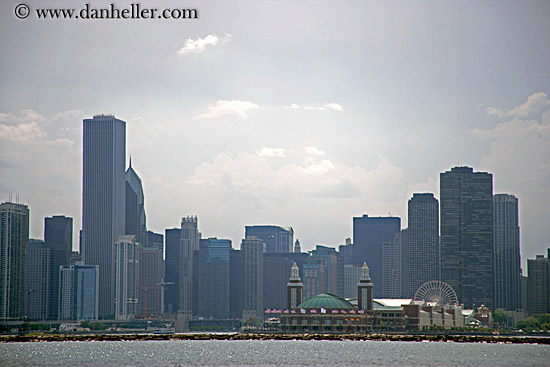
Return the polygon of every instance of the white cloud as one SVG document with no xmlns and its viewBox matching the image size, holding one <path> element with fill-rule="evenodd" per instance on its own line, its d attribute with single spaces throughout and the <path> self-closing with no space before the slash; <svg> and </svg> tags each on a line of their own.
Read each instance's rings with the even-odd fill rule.
<svg viewBox="0 0 550 367">
<path fill-rule="evenodd" d="M 308 146 L 304 148 L 304 152 L 309 155 L 314 155 L 321 156 L 325 155 L 325 152 L 322 150 L 318 148 L 312 146 Z"/>
<path fill-rule="evenodd" d="M 520 117 L 524 118 L 538 114 L 545 110 L 550 105 L 550 101 L 546 93 L 541 92 L 537 92 L 528 97 L 526 102 L 519 106 L 507 111 L 505 111 L 496 107 L 488 107 L 486 111 L 488 115 L 497 117 L 501 119 L 511 117 Z"/>
<path fill-rule="evenodd" d="M 335 167 L 332 161 L 328 160 L 322 160 L 319 162 L 313 162 L 306 167 L 302 168 L 302 170 L 304 173 L 316 175 L 321 175 L 326 174 L 331 171 L 334 170 Z"/>
<path fill-rule="evenodd" d="M 214 46 L 220 43 L 220 38 L 214 34 L 210 34 L 203 38 L 198 37 L 198 38 L 194 40 L 190 38 L 186 40 L 184 47 L 177 51 L 177 54 L 181 56 L 186 54 L 195 53 L 201 53 L 205 51 L 207 46 Z M 231 41 L 231 34 L 225 34 L 224 38 L 221 41 L 221 43 L 225 43 Z"/>
<path fill-rule="evenodd" d="M 327 103 L 323 106 L 307 105 L 300 106 L 300 105 L 293 103 L 288 106 L 283 107 L 286 109 L 300 109 L 318 111 L 327 111 L 331 110 L 338 111 L 344 111 L 343 107 L 340 104 L 336 103 Z"/>
<path fill-rule="evenodd" d="M 263 147 L 260 152 L 257 152 L 258 156 L 263 157 L 284 157 L 286 156 L 285 152 L 286 150 L 282 148 L 271 148 Z"/>
<path fill-rule="evenodd" d="M 196 117 L 199 118 L 215 118 L 223 116 L 228 116 L 235 115 L 243 118 L 247 117 L 246 113 L 251 110 L 259 108 L 258 105 L 248 101 L 234 100 L 218 100 L 214 106 L 209 106 L 208 108 L 209 112 L 204 113 Z"/>
<path fill-rule="evenodd" d="M 21 142 L 34 140 L 45 136 L 45 132 L 40 128 L 36 122 L 30 122 L 26 123 L 22 123 L 17 125 L 9 125 L 0 123 L 0 140 L 5 140 L 15 142 Z"/>
</svg>

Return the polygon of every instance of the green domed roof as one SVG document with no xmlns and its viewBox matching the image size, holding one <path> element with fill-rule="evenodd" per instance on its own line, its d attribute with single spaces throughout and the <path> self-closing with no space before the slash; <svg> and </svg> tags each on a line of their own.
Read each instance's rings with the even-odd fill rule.
<svg viewBox="0 0 550 367">
<path fill-rule="evenodd" d="M 310 309 L 313 308 L 338 309 L 353 309 L 354 307 L 351 303 L 340 297 L 331 294 L 325 293 L 321 293 L 306 300 L 299 305 L 298 308 Z"/>
</svg>

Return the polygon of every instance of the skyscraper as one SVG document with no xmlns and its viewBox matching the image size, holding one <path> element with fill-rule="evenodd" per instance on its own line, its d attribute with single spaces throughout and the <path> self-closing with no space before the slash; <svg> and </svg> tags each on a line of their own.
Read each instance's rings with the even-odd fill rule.
<svg viewBox="0 0 550 367">
<path fill-rule="evenodd" d="M 164 302 L 162 293 L 163 269 L 163 259 L 162 250 L 154 247 L 145 247 L 139 246 L 139 278 L 138 297 L 139 301 L 138 313 L 145 316 L 154 315 L 159 315 L 163 313 Z"/>
<path fill-rule="evenodd" d="M 80 260 L 77 264 L 64 266 L 59 267 L 60 288 L 59 293 L 59 311 L 58 309 L 59 320 L 97 320 L 98 310 L 98 293 L 99 273 L 97 265 L 83 265 Z"/>
<path fill-rule="evenodd" d="M 115 319 L 120 320 L 129 319 L 136 315 L 138 310 L 138 295 L 139 273 L 139 246 L 136 241 L 134 235 L 121 235 L 114 246 L 114 267 L 115 275 L 114 279 L 115 287 Z"/>
<path fill-rule="evenodd" d="M 85 265 L 99 265 L 99 318 L 113 318 L 115 314 L 114 301 L 113 247 L 119 236 L 124 234 L 125 228 L 125 122 L 110 115 L 97 115 L 90 119 L 83 120 L 83 175 L 82 254 Z"/>
<path fill-rule="evenodd" d="M 189 320 L 191 319 L 193 311 L 193 285 L 194 281 L 193 277 L 194 271 L 194 252 L 199 250 L 200 234 L 198 230 L 198 221 L 196 216 L 189 216 L 182 218 L 181 222 L 180 267 L 179 302 L 179 306 L 176 325 L 178 331 L 188 330 L 189 326 Z"/>
<path fill-rule="evenodd" d="M 550 313 L 550 249 L 548 249 L 546 258 L 542 255 L 537 255 L 535 259 L 527 259 L 527 266 L 528 274 L 527 281 L 527 306 L 530 315 L 535 316 L 541 314 Z"/>
<path fill-rule="evenodd" d="M 353 247 L 354 263 L 361 266 L 365 261 L 369 266 L 370 272 L 370 276 L 374 285 L 374 297 L 378 298 L 382 298 L 383 294 L 383 255 L 382 251 L 383 243 L 393 242 L 396 234 L 401 230 L 401 221 L 399 217 L 370 217 L 366 214 L 361 217 L 353 217 Z"/>
<path fill-rule="evenodd" d="M 440 279 L 440 257 L 439 234 L 439 203 L 432 193 L 414 193 L 412 198 L 408 201 L 408 226 L 407 237 L 408 259 L 407 263 L 408 275 L 408 288 L 407 297 L 413 297 L 418 288 L 426 282 Z"/>
<path fill-rule="evenodd" d="M 231 246 L 231 240 L 227 239 L 208 238 L 200 240 L 199 258 L 198 301 L 199 308 L 198 311 L 198 316 L 211 317 L 218 319 L 225 319 L 229 317 L 229 265 Z"/>
<path fill-rule="evenodd" d="M 29 237 L 29 210 L 27 206 L 20 204 L 8 202 L 0 204 L 0 320 L 5 321 L 16 320 L 24 316 L 25 296 L 25 253 L 26 247 Z"/>
<path fill-rule="evenodd" d="M 59 272 L 59 267 L 69 265 L 69 259 L 72 253 L 73 218 L 64 216 L 54 216 L 52 217 L 46 217 L 44 221 L 44 247 L 48 248 L 50 252 L 50 258 L 49 281 L 50 285 L 49 306 L 49 313 L 48 318 L 54 320 L 58 319 L 60 279 Z"/>
<path fill-rule="evenodd" d="M 147 230 L 146 225 L 146 218 L 144 204 L 144 196 L 141 179 L 137 174 L 132 167 L 130 158 L 129 167 L 126 172 L 125 177 L 125 234 L 130 235 L 135 235 L 138 243 L 143 246 L 148 247 L 146 234 Z"/>
<path fill-rule="evenodd" d="M 26 247 L 25 266 L 26 305 L 25 313 L 28 319 L 33 320 L 45 320 L 49 318 L 50 280 L 50 273 L 51 269 L 50 262 L 50 250 L 44 246 L 44 242 L 40 240 L 29 239 Z"/>
<path fill-rule="evenodd" d="M 165 261 L 164 278 L 167 283 L 175 283 L 168 286 L 165 292 L 165 298 L 166 312 L 173 313 L 175 314 L 179 308 L 180 276 L 181 228 L 174 228 L 172 229 L 165 229 L 165 242 L 166 246 L 165 251 Z"/>
<path fill-rule="evenodd" d="M 263 306 L 263 272 L 264 274 L 263 264 L 264 242 L 260 239 L 255 237 L 251 237 L 242 240 L 241 247 L 244 257 L 244 285 L 244 309 L 243 313 L 247 312 L 248 315 L 253 315 L 257 318 L 263 318 L 264 307 Z"/>
<path fill-rule="evenodd" d="M 448 171 L 440 174 L 441 226 L 441 280 L 449 284 L 455 291 L 460 302 L 464 303 L 466 307 L 478 307 L 483 304 L 492 310 L 494 302 L 494 294 L 493 207 L 493 197 L 492 174 L 484 172 L 475 172 L 469 167 L 455 167 Z"/>
<path fill-rule="evenodd" d="M 521 283 L 520 246 L 520 238 L 518 218 L 518 200 L 515 196 L 506 194 L 496 194 L 493 198 L 493 225 L 495 264 L 495 308 L 501 308 L 507 310 L 516 310 L 521 308 Z"/>
<path fill-rule="evenodd" d="M 401 298 L 401 242 L 400 233 L 396 233 L 393 242 L 384 242 L 382 245 L 382 252 L 383 294 L 382 293 L 383 298 Z"/>
<path fill-rule="evenodd" d="M 294 242 L 293 240 L 294 232 L 292 227 L 284 227 L 269 225 L 255 225 L 253 226 L 245 226 L 245 238 L 254 237 L 261 239 L 265 243 L 266 249 L 265 253 L 284 253 L 293 252 L 293 246 Z"/>
</svg>

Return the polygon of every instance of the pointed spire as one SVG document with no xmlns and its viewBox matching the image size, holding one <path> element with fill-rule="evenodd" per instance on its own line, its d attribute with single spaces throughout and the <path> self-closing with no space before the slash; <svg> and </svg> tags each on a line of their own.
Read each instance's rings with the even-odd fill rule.
<svg viewBox="0 0 550 367">
<path fill-rule="evenodd" d="M 290 281 L 301 281 L 299 274 L 299 269 L 295 261 L 291 269 L 291 274 Z"/>
<path fill-rule="evenodd" d="M 130 153 L 129 164 L 129 168 L 132 168 L 132 163 L 131 165 L 132 162 L 131 155 Z"/>
</svg>

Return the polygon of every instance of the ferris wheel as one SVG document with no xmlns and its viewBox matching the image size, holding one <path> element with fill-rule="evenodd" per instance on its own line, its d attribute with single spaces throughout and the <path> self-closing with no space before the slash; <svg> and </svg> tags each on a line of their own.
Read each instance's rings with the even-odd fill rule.
<svg viewBox="0 0 550 367">
<path fill-rule="evenodd" d="M 415 293 L 414 300 L 419 300 L 427 302 L 435 302 L 439 305 L 446 305 L 458 303 L 457 295 L 451 286 L 441 281 L 435 280 L 424 283 L 421 285 Z"/>
</svg>

